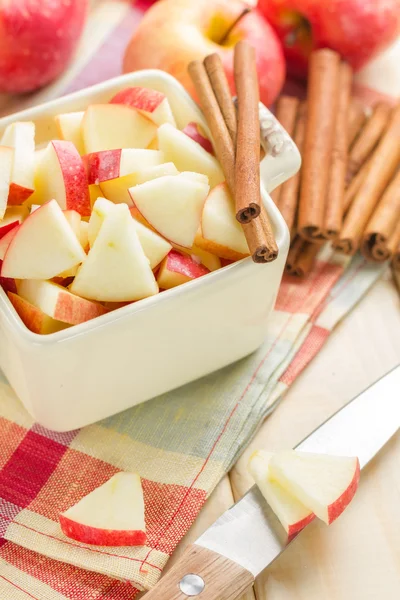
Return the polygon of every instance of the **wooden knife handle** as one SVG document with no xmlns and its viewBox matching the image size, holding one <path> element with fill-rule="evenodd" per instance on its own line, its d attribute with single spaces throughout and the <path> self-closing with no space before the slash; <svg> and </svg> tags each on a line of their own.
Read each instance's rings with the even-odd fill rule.
<svg viewBox="0 0 400 600">
<path fill-rule="evenodd" d="M 234 600 L 240 597 L 254 582 L 254 578 L 251 573 L 236 563 L 223 556 L 208 549 L 193 544 L 188 548 L 179 561 L 159 582 L 156 586 L 145 595 L 145 600 L 187 600 L 187 598 L 199 598 L 199 600 Z"/>
</svg>

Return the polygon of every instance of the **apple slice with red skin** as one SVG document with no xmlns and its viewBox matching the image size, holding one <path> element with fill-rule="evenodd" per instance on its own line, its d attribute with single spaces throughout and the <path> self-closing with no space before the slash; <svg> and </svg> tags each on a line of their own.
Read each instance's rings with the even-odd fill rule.
<svg viewBox="0 0 400 600">
<path fill-rule="evenodd" d="M 163 237 L 176 244 L 190 248 L 193 244 L 196 233 L 199 227 L 203 208 L 209 189 L 207 184 L 194 178 L 190 178 L 185 174 L 161 177 L 133 187 L 129 191 L 135 206 L 146 220 Z"/>
<path fill-rule="evenodd" d="M 0 240 L 11 230 L 18 226 L 25 218 L 28 214 L 26 207 L 9 207 L 6 211 L 3 219 L 0 223 Z"/>
<path fill-rule="evenodd" d="M 171 250 L 161 264 L 157 277 L 157 281 L 160 288 L 166 290 L 180 285 L 207 274 L 210 272 L 204 265 L 194 260 L 191 255 L 179 253 L 175 250 Z"/>
<path fill-rule="evenodd" d="M 2 273 L 4 277 L 23 279 L 50 279 L 82 262 L 86 256 L 75 234 L 56 201 L 52 200 L 35 211 L 17 228 L 12 229 L 0 242 L 0 246 L 13 233 L 13 238 L 7 249 L 3 262 Z"/>
<path fill-rule="evenodd" d="M 84 111 L 80 111 L 78 112 L 71 112 L 57 115 L 55 119 L 60 136 L 62 140 L 71 141 L 75 146 L 80 155 L 84 155 L 84 148 L 82 136 L 82 123 L 84 115 Z"/>
<path fill-rule="evenodd" d="M 164 123 L 169 123 L 176 127 L 175 120 L 166 95 L 161 92 L 152 89 L 141 87 L 131 87 L 120 91 L 111 99 L 110 103 L 123 104 L 132 107 L 138 111 L 153 122 L 158 126 Z"/>
<path fill-rule="evenodd" d="M 18 280 L 17 285 L 18 295 L 41 310 L 42 312 L 56 320 L 73 325 L 82 323 L 102 315 L 108 312 L 106 308 L 101 304 L 80 297 L 72 293 L 56 283 L 49 281 L 25 280 Z"/>
<path fill-rule="evenodd" d="M 142 546 L 146 544 L 145 513 L 143 494 L 140 478 L 138 474 L 119 472 L 105 483 L 91 492 L 72 507 L 59 515 L 60 525 L 64 534 L 70 538 L 83 543 L 104 546 Z"/>
<path fill-rule="evenodd" d="M 3 261 L 7 251 L 12 241 L 16 235 L 20 227 L 20 224 L 16 223 L 18 224 L 14 227 L 10 228 L 8 232 L 1 237 L 0 242 L 0 260 L 2 260 Z"/>
<path fill-rule="evenodd" d="M 269 470 L 269 462 L 274 454 L 261 450 L 256 450 L 251 456 L 248 465 L 248 470 L 269 505 L 282 524 L 288 536 L 288 541 L 292 540 L 299 532 L 315 518 L 315 514 L 295 497 L 287 492 L 283 487 L 271 478 Z"/>
<path fill-rule="evenodd" d="M 201 146 L 208 152 L 212 155 L 214 155 L 213 147 L 210 139 L 206 136 L 204 131 L 200 125 L 195 122 L 191 122 L 186 125 L 182 131 L 189 137 L 195 141 Z"/>
<path fill-rule="evenodd" d="M 156 135 L 157 129 L 156 125 L 137 111 L 128 106 L 120 104 L 99 104 L 88 106 L 84 116 L 82 127 L 84 144 L 86 154 L 107 150 L 127 148 L 147 148 Z"/>
<path fill-rule="evenodd" d="M 53 140 L 47 147 L 43 153 L 40 163 L 40 181 L 41 203 L 54 199 L 56 200 L 62 209 L 75 210 L 83 216 L 89 216 L 91 211 L 87 177 L 85 169 L 81 157 L 72 142 L 67 141 Z"/>
<path fill-rule="evenodd" d="M 271 458 L 269 464 L 269 470 L 272 478 L 276 480 L 287 492 L 293 495 L 301 502 L 311 510 L 322 520 L 329 525 L 343 512 L 354 496 L 357 489 L 360 475 L 360 465 L 357 457 L 347 457 L 308 453 L 290 450 L 276 453 Z"/>
<path fill-rule="evenodd" d="M 38 308 L 16 294 L 9 290 L 8 295 L 10 301 L 21 319 L 27 328 L 34 333 L 46 335 L 59 331 L 68 327 L 68 324 L 55 320 L 44 313 Z"/>
<path fill-rule="evenodd" d="M 31 196 L 34 191 L 35 150 L 35 126 L 33 122 L 16 122 L 9 125 L 6 129 L 1 140 L 0 145 L 10 147 L 14 149 L 14 157 L 8 197 L 8 206 L 21 204 Z"/>
</svg>

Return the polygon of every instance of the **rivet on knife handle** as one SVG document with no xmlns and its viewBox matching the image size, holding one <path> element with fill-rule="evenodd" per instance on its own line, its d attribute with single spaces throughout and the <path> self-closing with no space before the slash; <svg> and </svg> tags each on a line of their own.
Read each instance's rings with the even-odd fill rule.
<svg viewBox="0 0 400 600">
<path fill-rule="evenodd" d="M 249 571 L 227 558 L 215 552 L 194 544 L 188 548 L 179 561 L 161 580 L 155 587 L 146 594 L 146 600 L 184 600 L 188 598 L 197 596 L 203 600 L 235 600 L 243 595 L 247 589 L 253 585 L 254 577 Z"/>
</svg>

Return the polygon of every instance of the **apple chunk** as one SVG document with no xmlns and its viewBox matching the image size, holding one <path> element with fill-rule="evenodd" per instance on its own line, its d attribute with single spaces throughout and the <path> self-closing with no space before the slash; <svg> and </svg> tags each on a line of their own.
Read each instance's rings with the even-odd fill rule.
<svg viewBox="0 0 400 600">
<path fill-rule="evenodd" d="M 70 288 L 73 293 L 86 298 L 102 301 L 117 302 L 138 300 L 158 293 L 158 287 L 148 260 L 145 255 L 138 237 L 133 220 L 126 204 L 112 205 L 112 209 L 105 217 L 99 232 L 87 257 L 77 274 Z"/>
<path fill-rule="evenodd" d="M 145 519 L 145 509 L 140 476 L 133 473 L 120 472 L 116 474 L 108 481 L 88 494 L 72 507 L 59 515 L 61 529 L 66 536 L 83 543 L 104 546 L 140 546 L 146 544 Z"/>
<path fill-rule="evenodd" d="M 7 202 L 9 194 L 13 167 L 14 157 L 14 149 L 9 147 L 4 146 L 0 146 L 0 219 L 3 219 L 7 206 Z"/>
<path fill-rule="evenodd" d="M 135 206 L 146 220 L 164 237 L 170 241 L 185 247 L 191 247 L 200 223 L 203 206 L 210 187 L 202 181 L 198 181 L 181 174 L 174 176 L 167 176 L 143 183 L 130 189 L 130 193 Z"/>
<path fill-rule="evenodd" d="M 222 258 L 229 260 L 238 260 L 249 255 L 247 242 L 241 226 L 236 219 L 233 199 L 230 195 L 225 183 L 217 186 L 212 190 L 206 200 L 202 216 L 201 225 L 202 235 L 198 235 L 195 241 L 196 245 Z"/>
<path fill-rule="evenodd" d="M 189 122 L 182 131 L 191 138 L 199 144 L 208 152 L 214 156 L 214 152 L 212 144 L 209 138 L 207 138 L 204 132 L 199 124 L 195 122 Z"/>
<path fill-rule="evenodd" d="M 168 289 L 172 288 L 207 274 L 210 272 L 204 265 L 198 263 L 189 255 L 180 253 L 172 249 L 162 263 L 158 274 L 157 281 L 161 289 Z"/>
<path fill-rule="evenodd" d="M 360 467 L 358 457 L 346 457 L 290 451 L 285 451 L 274 454 L 269 463 L 270 474 L 286 491 L 293 495 L 326 523 L 330 524 L 343 512 L 354 496 L 357 489 L 360 475 Z"/>
<path fill-rule="evenodd" d="M 163 163 L 156 166 L 150 167 L 145 168 L 140 170 L 136 175 L 136 180 L 135 184 L 140 184 L 161 177 L 169 175 L 178 175 L 179 172 L 175 166 L 171 161 L 167 163 Z"/>
<path fill-rule="evenodd" d="M 16 231 L 14 238 L 8 247 L 4 259 L 2 273 L 4 277 L 23 279 L 49 279 L 68 269 L 80 263 L 85 259 L 86 255 L 80 243 L 56 201 L 52 200 L 33 212 L 17 229 L 13 229 L 8 235 Z M 1 241 L 5 241 L 5 236 Z"/>
<path fill-rule="evenodd" d="M 34 162 L 35 152 L 35 126 L 33 122 L 17 122 L 8 126 L 5 131 L 1 140 L 0 145 L 10 147 L 14 149 L 14 157 L 8 199 L 8 205 L 17 205 L 21 204 L 31 196 L 34 191 L 34 172 L 35 166 Z"/>
<path fill-rule="evenodd" d="M 192 171 L 206 175 L 212 188 L 225 180 L 224 176 L 221 168 L 217 160 L 199 144 L 183 132 L 175 128 L 168 123 L 160 126 L 157 133 L 159 145 L 159 149 L 164 152 L 165 160 L 173 162 L 179 171 Z"/>
<path fill-rule="evenodd" d="M 282 524 L 288 536 L 288 540 L 292 539 L 307 525 L 315 518 L 315 514 L 295 497 L 287 492 L 282 486 L 270 478 L 269 463 L 273 455 L 263 450 L 258 450 L 251 455 L 248 466 L 249 471 L 267 502 Z"/>
<path fill-rule="evenodd" d="M 98 104 L 89 106 L 85 113 L 82 126 L 84 143 L 86 153 L 125 148 L 146 148 L 155 136 L 157 131 L 156 125 L 133 109 L 127 106 L 119 104 Z"/>
<path fill-rule="evenodd" d="M 41 201 L 46 202 L 50 200 L 55 199 L 62 209 L 75 210 L 83 216 L 89 216 L 91 211 L 87 178 L 82 159 L 72 142 L 55 140 L 49 143 L 42 156 L 40 166 L 40 187 L 42 196 Z"/>
<path fill-rule="evenodd" d="M 161 125 L 164 123 L 169 123 L 174 126 L 176 126 L 175 120 L 167 98 L 164 94 L 156 90 L 140 87 L 131 87 L 120 91 L 111 99 L 110 103 L 123 104 L 129 106 L 137 110 L 157 125 Z"/>
<path fill-rule="evenodd" d="M 57 115 L 55 119 L 60 135 L 61 139 L 72 142 L 75 146 L 80 155 L 84 154 L 84 148 L 82 136 L 82 123 L 84 115 L 84 111 L 80 111 L 78 112 L 73 112 Z"/>
<path fill-rule="evenodd" d="M 101 304 L 84 299 L 75 295 L 56 283 L 47 281 L 21 280 L 17 284 L 18 295 L 41 310 L 45 314 L 54 319 L 68 324 L 75 325 L 82 323 L 102 315 L 108 312 L 106 308 Z"/>
<path fill-rule="evenodd" d="M 59 331 L 69 326 L 65 323 L 54 319 L 44 313 L 38 308 L 16 294 L 11 292 L 8 292 L 9 299 L 19 316 L 27 328 L 34 333 L 46 335 Z"/>
</svg>

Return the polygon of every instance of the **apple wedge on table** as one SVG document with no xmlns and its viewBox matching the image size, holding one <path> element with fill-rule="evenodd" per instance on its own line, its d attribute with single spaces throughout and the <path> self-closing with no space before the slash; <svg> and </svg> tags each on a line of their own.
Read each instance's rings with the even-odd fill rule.
<svg viewBox="0 0 400 600">
<path fill-rule="evenodd" d="M 236 218 L 234 202 L 228 190 L 227 185 L 224 183 L 218 185 L 211 191 L 206 200 L 202 214 L 201 223 L 201 233 L 196 234 L 195 244 L 199 247 L 222 258 L 234 261 L 242 259 L 249 255 L 249 250 L 243 230 Z"/>
<path fill-rule="evenodd" d="M 70 209 L 75 210 L 83 216 L 89 216 L 91 211 L 87 177 L 81 157 L 72 142 L 66 141 L 55 140 L 50 142 L 41 156 L 39 168 L 40 174 L 40 203 L 55 199 L 62 209 Z"/>
<path fill-rule="evenodd" d="M 193 244 L 196 233 L 199 227 L 204 204 L 210 187 L 203 179 L 199 180 L 195 177 L 191 178 L 182 173 L 178 175 L 161 177 L 133 187 L 129 190 L 134 204 L 146 221 L 165 238 L 171 242 L 190 248 Z"/>
<path fill-rule="evenodd" d="M 7 126 L 0 142 L 0 146 L 6 146 L 14 149 L 14 154 L 11 178 L 8 197 L 8 206 L 21 204 L 31 196 L 34 191 L 35 147 L 35 126 L 33 122 L 16 122 Z"/>
<path fill-rule="evenodd" d="M 186 134 L 167 123 L 158 128 L 157 135 L 159 148 L 164 154 L 165 160 L 173 162 L 179 171 L 188 171 L 200 173 L 206 175 L 209 180 L 209 184 L 211 188 L 224 181 L 224 176 L 221 168 L 215 157 L 213 156 L 198 143 Z"/>
<path fill-rule="evenodd" d="M 159 126 L 165 123 L 169 123 L 176 127 L 175 120 L 168 100 L 165 94 L 156 90 L 142 87 L 131 87 L 120 91 L 111 99 L 111 103 L 126 105 L 135 109 L 149 119 L 154 123 Z"/>
<path fill-rule="evenodd" d="M 87 257 L 78 239 L 57 202 L 52 200 L 33 212 L 19 227 L 11 230 L 0 242 L 4 243 L 7 237 L 14 233 L 14 236 L 6 251 L 2 268 L 2 276 L 20 279 L 49 279 L 70 268 L 81 263 Z"/>
<path fill-rule="evenodd" d="M 141 546 L 146 544 L 145 509 L 141 481 L 138 474 L 121 472 L 114 475 L 111 479 L 82 498 L 78 503 L 59 515 L 59 520 L 63 533 L 70 538 L 83 543 L 104 546 Z"/>
<path fill-rule="evenodd" d="M 197 261 L 190 255 L 181 253 L 175 250 L 171 250 L 161 264 L 157 277 L 158 286 L 162 289 L 169 289 L 190 281 L 207 274 L 210 272 L 204 265 Z"/>
<path fill-rule="evenodd" d="M 301 503 L 296 497 L 289 493 L 278 483 L 270 478 L 269 464 L 273 454 L 262 450 L 257 450 L 251 456 L 248 465 L 249 472 L 266 500 L 284 528 L 288 536 L 288 540 L 292 540 L 299 532 L 315 518 L 315 514 L 308 508 Z"/>
<path fill-rule="evenodd" d="M 136 148 L 140 149 L 147 148 L 150 143 L 156 135 L 157 130 L 157 126 L 137 111 L 127 106 L 120 104 L 98 104 L 89 106 L 86 111 L 83 120 L 82 128 L 84 145 L 86 154 L 107 150 L 126 148 Z"/>
<path fill-rule="evenodd" d="M 280 452 L 273 455 L 269 463 L 270 475 L 285 489 L 311 510 L 322 520 L 329 525 L 343 512 L 354 496 L 357 489 L 360 475 L 360 465 L 357 457 L 346 457 L 307 453 L 290 450 L 284 452 Z"/>
<path fill-rule="evenodd" d="M 73 325 L 82 323 L 107 313 L 108 311 L 104 306 L 96 302 L 90 301 L 73 294 L 63 287 L 53 282 L 30 280 L 25 279 L 17 282 L 17 287 L 18 295 L 50 317 L 58 321 Z"/>
<path fill-rule="evenodd" d="M 128 208 L 124 203 L 119 205 L 112 205 L 112 210 L 106 214 L 96 238 L 84 262 L 80 268 L 70 288 L 71 292 L 84 298 L 101 301 L 117 302 L 138 300 L 158 293 L 158 287 L 149 263 L 138 237 L 134 223 Z"/>
</svg>

